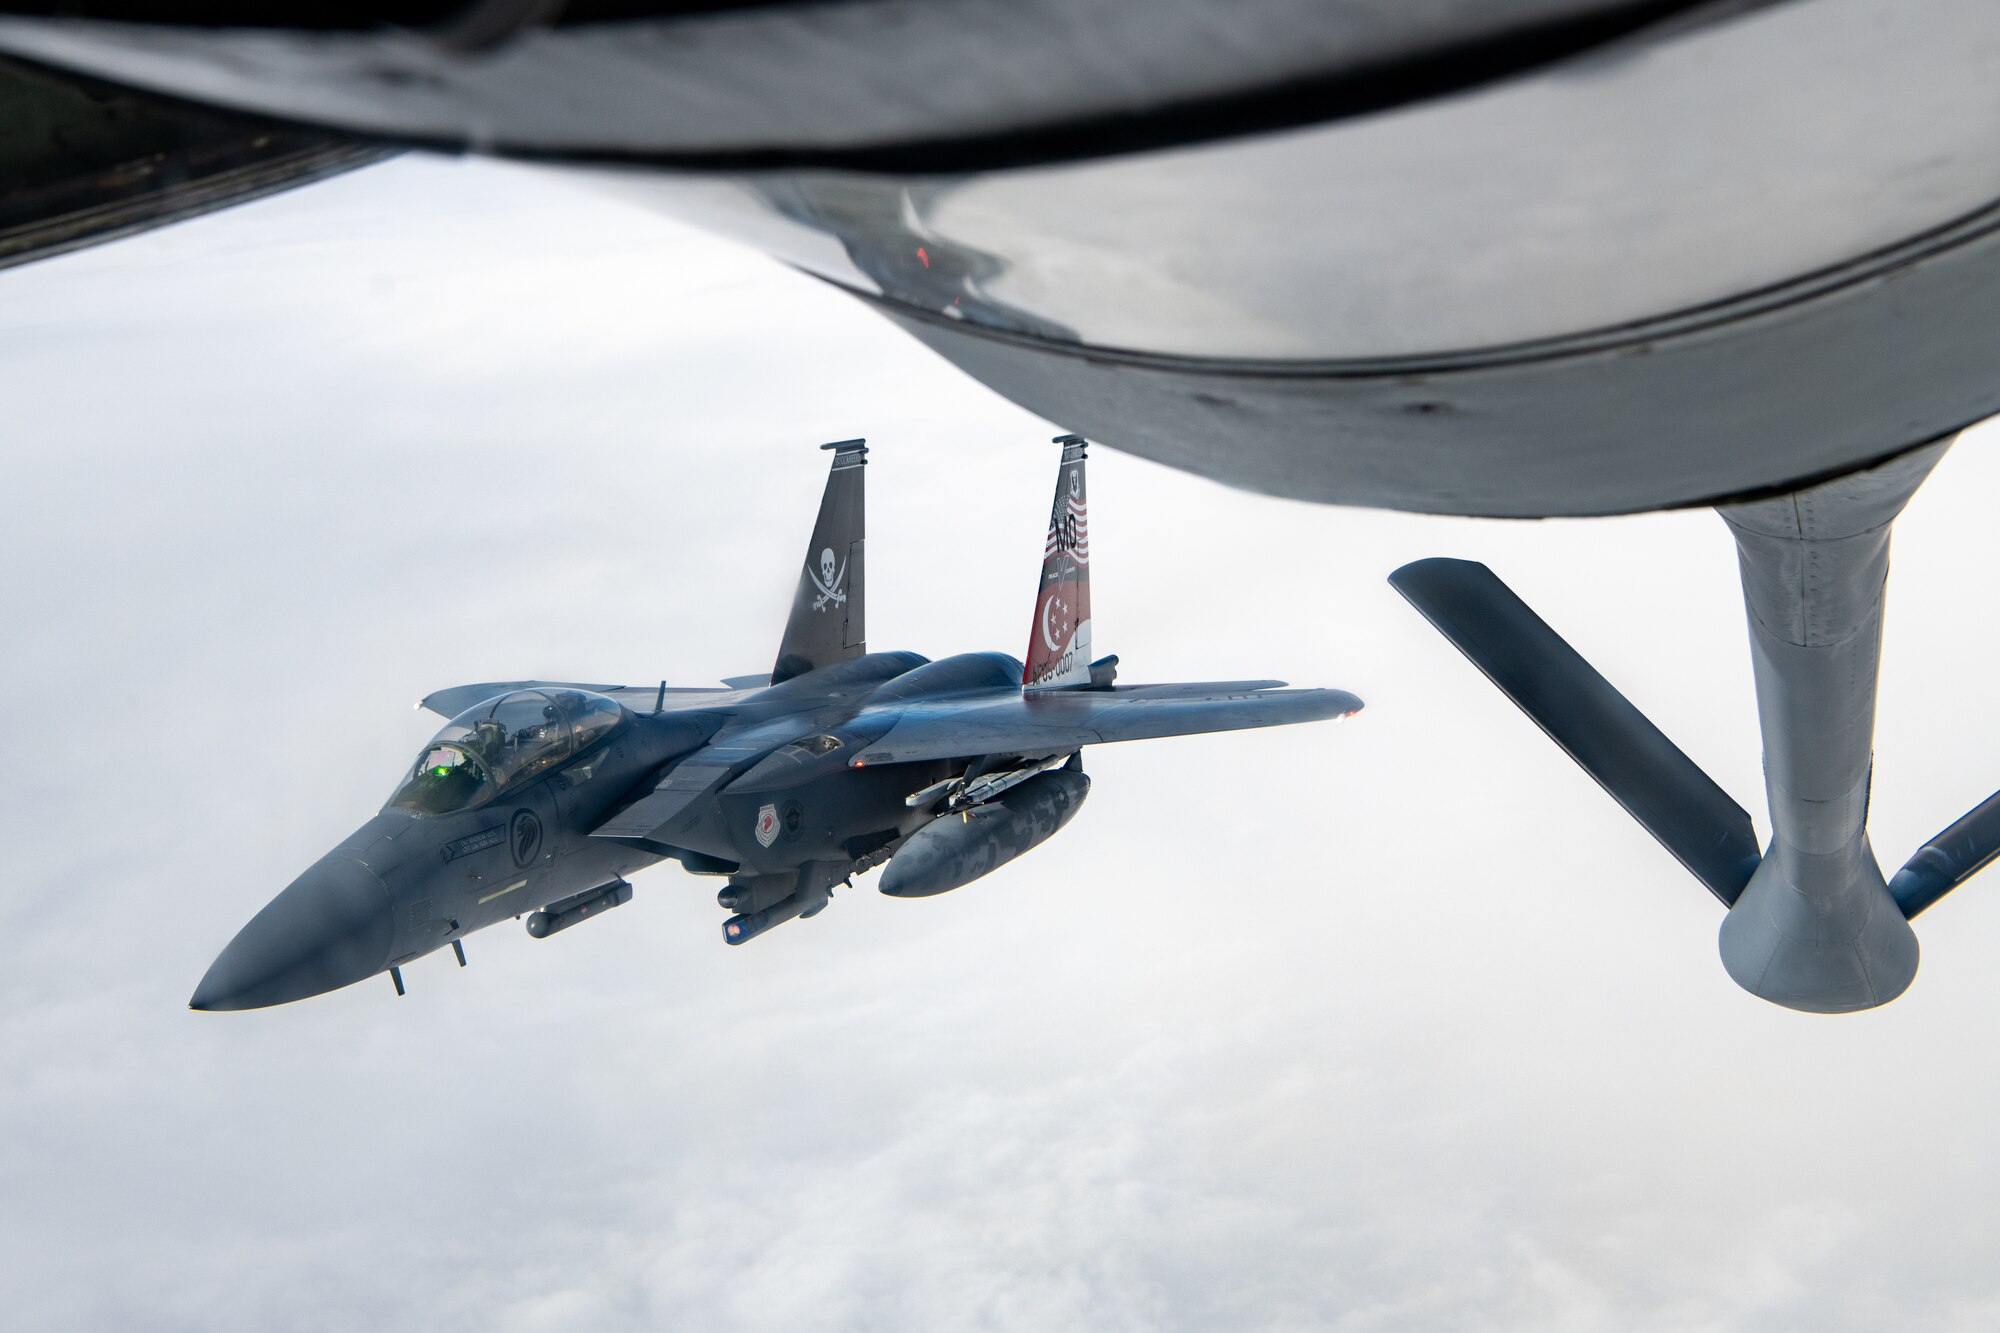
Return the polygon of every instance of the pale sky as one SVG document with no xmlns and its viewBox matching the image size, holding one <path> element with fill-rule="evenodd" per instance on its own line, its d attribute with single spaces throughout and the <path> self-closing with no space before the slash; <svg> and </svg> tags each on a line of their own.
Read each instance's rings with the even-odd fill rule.
<svg viewBox="0 0 2000 1333">
<path fill-rule="evenodd" d="M 184 1002 L 215 953 L 268 898 L 376 808 L 437 721 L 410 702 L 443 685 L 526 676 L 696 684 L 769 668 L 825 468 L 822 440 L 869 437 L 871 647 L 1022 651 L 1060 428 L 1001 401 L 826 285 L 577 186 L 521 169 L 412 158 L 223 215 L 0 275 L 0 440 L 6 467 L 0 667 L 11 703 L 0 814 L 12 904 L 0 958 L 0 1280 L 10 1328 L 82 1330 L 1522 1330 L 1990 1329 L 1999 1323 L 2000 879 L 1977 879 L 1919 921 L 1925 966 L 1904 999 L 1857 1017 L 1800 1016 L 1737 991 L 1715 957 L 1720 907 L 1385 586 L 1392 567 L 1430 553 L 1486 559 L 1767 826 L 1733 548 L 1709 512 L 1581 522 L 1481 523 L 1319 508 L 1238 493 L 1101 448 L 1091 458 L 1095 638 L 1131 681 L 1265 676 L 1353 689 L 1370 707 L 1350 723 L 1090 749 L 1091 801 L 1057 839 L 973 886 L 931 901 L 886 900 L 865 878 L 818 917 L 729 950 L 710 880 L 647 870 L 630 907 L 544 942 L 507 922 L 409 968 L 404 1000 L 385 979 L 268 1012 L 191 1014 Z M 1973 433 L 1937 469 L 1896 534 L 1871 831 L 1887 869 L 2000 784 L 2000 722 L 1985 708 L 2000 641 L 1988 603 L 2000 442 Z"/>
</svg>

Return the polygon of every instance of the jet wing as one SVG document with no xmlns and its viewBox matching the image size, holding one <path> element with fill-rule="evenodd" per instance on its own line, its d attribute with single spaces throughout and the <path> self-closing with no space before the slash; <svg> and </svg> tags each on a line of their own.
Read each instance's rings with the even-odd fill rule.
<svg viewBox="0 0 2000 1333">
<path fill-rule="evenodd" d="M 608 838 L 634 838 L 670 841 L 674 826 L 692 813 L 698 820 L 698 806 L 737 772 L 750 753 L 703 753 L 674 767 L 643 797 L 614 813 L 591 832 L 593 836 Z"/>
<path fill-rule="evenodd" d="M 613 810 L 590 834 L 602 838 L 635 838 L 672 843 L 677 835 L 695 826 L 709 797 L 774 748 L 811 731 L 813 723 L 808 718 L 786 717 L 742 729 L 719 738 L 671 766 L 648 792 L 623 807 Z"/>
<path fill-rule="evenodd" d="M 423 698 L 417 706 L 450 718 L 483 701 L 515 690 L 545 688 L 575 689 L 608 696 L 637 712 L 650 712 L 663 696 L 718 695 L 738 692 L 738 688 L 726 685 L 710 687 L 663 687 L 657 684 L 634 686 L 588 683 L 525 680 L 467 684 L 437 691 Z"/>
<path fill-rule="evenodd" d="M 1348 692 L 1326 689 L 1277 689 L 1283 682 L 1249 681 L 1122 686 L 1109 689 L 1009 692 L 997 696 L 948 699 L 905 706 L 895 724 L 854 762 L 867 765 L 1003 754 L 1052 755 L 1088 745 L 1251 728 L 1344 717 L 1360 710 L 1363 702 Z"/>
</svg>

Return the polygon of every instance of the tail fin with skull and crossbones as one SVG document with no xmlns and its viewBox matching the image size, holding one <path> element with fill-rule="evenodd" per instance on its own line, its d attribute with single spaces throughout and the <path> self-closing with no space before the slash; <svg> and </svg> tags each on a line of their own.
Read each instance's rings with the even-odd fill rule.
<svg viewBox="0 0 2000 1333">
<path fill-rule="evenodd" d="M 1064 445 L 1045 543 L 1043 564 L 1023 676 L 1025 690 L 1082 686 L 1092 684 L 1089 549 L 1085 481 L 1086 442 L 1080 436 L 1066 435 L 1053 441 Z"/>
<path fill-rule="evenodd" d="M 866 651 L 864 605 L 865 469 L 867 449 L 864 440 L 856 439 L 821 446 L 834 452 L 830 473 L 771 680 L 776 683 Z"/>
</svg>

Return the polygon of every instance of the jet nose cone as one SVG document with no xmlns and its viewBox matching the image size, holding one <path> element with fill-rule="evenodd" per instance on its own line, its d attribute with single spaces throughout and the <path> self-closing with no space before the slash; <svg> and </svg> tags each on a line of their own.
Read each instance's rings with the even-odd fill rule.
<svg viewBox="0 0 2000 1333">
<path fill-rule="evenodd" d="M 375 974 L 386 965 L 393 935 L 393 911 L 387 889 L 369 868 L 350 857 L 334 853 L 312 866 L 245 925 L 211 965 L 188 1003 L 196 1010 L 237 1010 L 271 1006 L 327 992 Z"/>
</svg>

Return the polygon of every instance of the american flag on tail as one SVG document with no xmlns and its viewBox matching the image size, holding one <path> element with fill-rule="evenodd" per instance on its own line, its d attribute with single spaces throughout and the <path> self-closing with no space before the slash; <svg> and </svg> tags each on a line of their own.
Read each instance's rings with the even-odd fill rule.
<svg viewBox="0 0 2000 1333">
<path fill-rule="evenodd" d="M 1043 566 L 1022 683 L 1027 688 L 1052 688 L 1089 683 L 1091 636 L 1085 442 L 1078 436 L 1062 436 L 1055 441 L 1064 445 L 1045 543 Z"/>
</svg>

